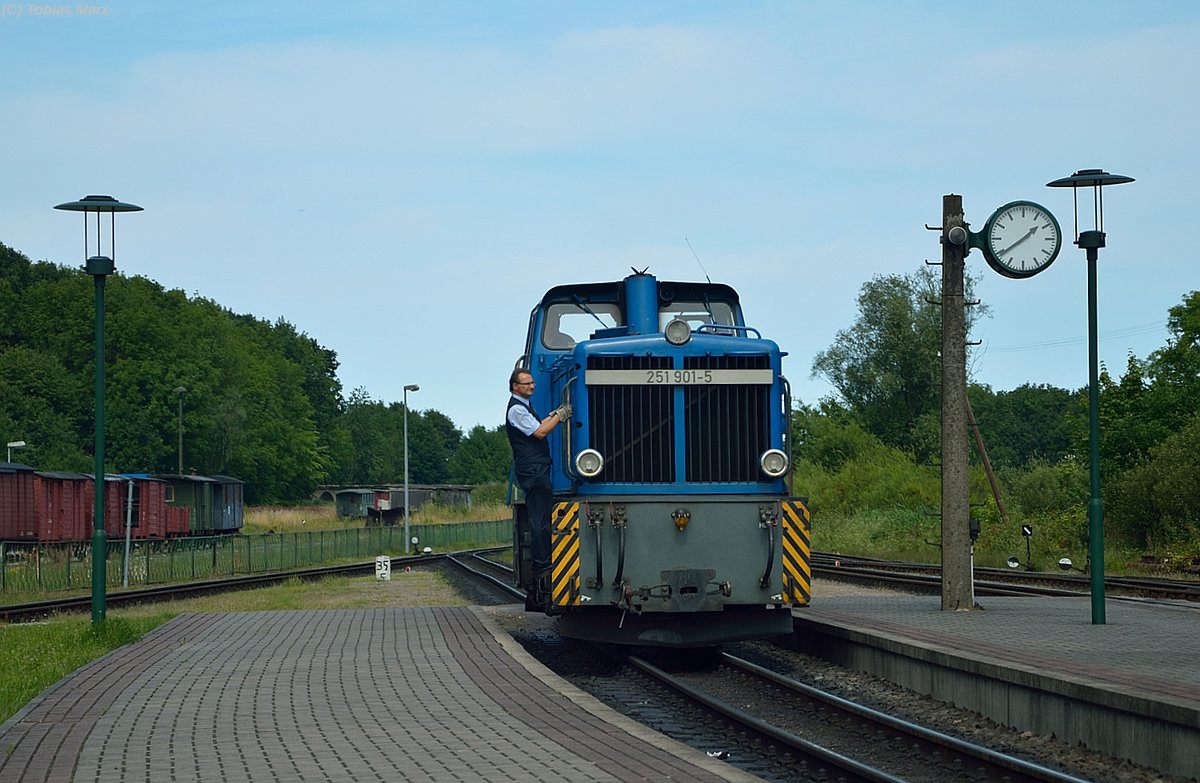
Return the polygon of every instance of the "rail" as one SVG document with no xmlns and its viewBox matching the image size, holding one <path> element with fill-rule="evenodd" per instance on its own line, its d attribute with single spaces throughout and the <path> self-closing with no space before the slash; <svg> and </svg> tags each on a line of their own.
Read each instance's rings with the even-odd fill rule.
<svg viewBox="0 0 1200 783">
<path fill-rule="evenodd" d="M 289 579 L 318 580 L 325 577 L 356 576 L 371 573 L 377 565 L 371 560 L 331 566 L 314 566 L 271 572 L 208 579 L 109 592 L 106 599 L 109 607 L 167 601 L 215 593 L 242 590 L 278 584 Z M 438 554 L 409 555 L 392 558 L 393 567 L 413 567 L 448 562 L 486 583 L 490 589 L 511 599 L 520 599 L 525 595 L 505 582 L 464 564 L 464 560 L 469 558 L 483 567 L 499 572 L 507 579 L 511 579 L 511 568 L 482 556 L 507 550 L 506 545 Z M 0 623 L 26 621 L 64 612 L 85 611 L 90 608 L 90 595 L 79 595 L 30 602 L 0 605 Z"/>
<path fill-rule="evenodd" d="M 134 540 L 129 548 L 127 585 L 124 581 L 126 560 L 125 541 L 110 539 L 107 548 L 107 587 L 120 588 L 278 572 L 405 551 L 403 527 L 366 527 L 335 530 Z M 24 594 L 90 589 L 92 550 L 91 541 L 52 542 L 26 542 L 0 541 L 0 603 L 19 599 Z M 410 535 L 418 538 L 421 546 L 443 551 L 512 541 L 511 519 L 481 522 L 410 526 Z"/>
</svg>

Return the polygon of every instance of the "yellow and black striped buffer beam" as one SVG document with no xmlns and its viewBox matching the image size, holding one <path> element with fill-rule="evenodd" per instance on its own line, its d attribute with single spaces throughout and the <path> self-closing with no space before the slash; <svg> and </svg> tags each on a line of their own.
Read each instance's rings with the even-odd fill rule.
<svg viewBox="0 0 1200 783">
<path fill-rule="evenodd" d="M 579 502 L 560 502 L 555 505 L 552 515 L 552 554 L 551 603 L 557 606 L 576 606 L 580 604 L 580 583 Z"/>
<path fill-rule="evenodd" d="M 794 605 L 808 605 L 811 596 L 810 533 L 810 513 L 802 500 L 790 499 L 782 502 L 783 554 L 783 596 L 785 604 Z"/>
</svg>

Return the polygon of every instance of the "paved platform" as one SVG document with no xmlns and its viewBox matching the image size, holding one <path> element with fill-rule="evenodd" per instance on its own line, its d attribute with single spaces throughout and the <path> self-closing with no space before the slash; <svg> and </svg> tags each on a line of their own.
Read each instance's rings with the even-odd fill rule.
<svg viewBox="0 0 1200 783">
<path fill-rule="evenodd" d="M 828 659 L 878 675 L 911 689 L 981 713 L 1003 724 L 1075 742 L 1176 775 L 1200 778 L 1200 608 L 1193 604 L 1109 598 L 1105 604 L 1106 624 L 1091 624 L 1091 597 L 978 597 L 979 610 L 963 612 L 941 612 L 940 597 L 843 586 L 827 582 L 815 585 L 812 606 L 796 611 L 799 646 Z"/>
<path fill-rule="evenodd" d="M 755 777 L 630 721 L 558 678 L 535 661 L 480 608 L 268 612 L 182 615 L 142 639 L 86 666 L 49 689 L 0 728 L 0 781 L 108 782 L 217 781 L 517 781 L 755 781 Z"/>
</svg>

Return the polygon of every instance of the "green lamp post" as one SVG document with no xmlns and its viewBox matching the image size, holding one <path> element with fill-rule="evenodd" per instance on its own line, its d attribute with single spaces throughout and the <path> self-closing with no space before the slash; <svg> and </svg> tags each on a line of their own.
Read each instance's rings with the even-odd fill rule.
<svg viewBox="0 0 1200 783">
<path fill-rule="evenodd" d="M 1075 244 L 1086 251 L 1088 283 L 1089 402 L 1090 494 L 1088 511 L 1089 531 L 1089 563 L 1092 617 L 1092 624 L 1106 624 L 1104 574 L 1103 509 L 1100 493 L 1099 440 L 1099 374 L 1097 308 L 1097 270 L 1098 250 L 1105 246 L 1105 234 L 1103 230 L 1103 203 L 1102 190 L 1104 186 L 1128 183 L 1134 181 L 1131 177 L 1111 174 L 1100 169 L 1083 169 L 1070 176 L 1047 183 L 1048 187 L 1062 188 L 1069 187 L 1073 189 L 1076 239 Z M 1078 191 L 1081 187 L 1092 188 L 1094 229 L 1079 232 Z"/>
<path fill-rule="evenodd" d="M 108 195 L 89 195 L 77 201 L 55 205 L 55 209 L 85 213 L 85 271 L 93 276 L 95 283 L 95 476 L 94 525 L 92 543 L 92 622 L 97 623 L 105 619 L 107 540 L 104 525 L 105 383 L 104 299 L 106 277 L 115 271 L 115 213 L 141 211 L 142 207 L 118 201 Z M 102 222 L 101 213 L 110 214 L 110 244 L 108 257 L 101 253 Z M 96 254 L 88 257 L 88 213 L 96 213 Z"/>
<path fill-rule="evenodd" d="M 419 384 L 408 384 L 403 387 L 404 427 L 404 520 L 405 554 L 409 554 L 411 545 L 410 532 L 409 479 L 408 446 L 408 414 L 407 393 L 419 391 Z"/>
</svg>

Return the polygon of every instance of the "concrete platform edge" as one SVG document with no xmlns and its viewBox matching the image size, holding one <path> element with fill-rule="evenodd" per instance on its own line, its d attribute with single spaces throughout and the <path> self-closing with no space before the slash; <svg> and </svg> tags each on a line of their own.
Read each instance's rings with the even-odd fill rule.
<svg viewBox="0 0 1200 783">
<path fill-rule="evenodd" d="M 1072 742 L 1173 775 L 1200 778 L 1200 711 L 1176 704 L 1160 702 L 1080 682 L 1069 677 L 1055 677 L 1006 662 L 956 654 L 907 639 L 843 626 L 797 615 L 796 649 L 850 668 L 866 672 L 941 701 L 979 713 L 1003 725 Z"/>
</svg>

